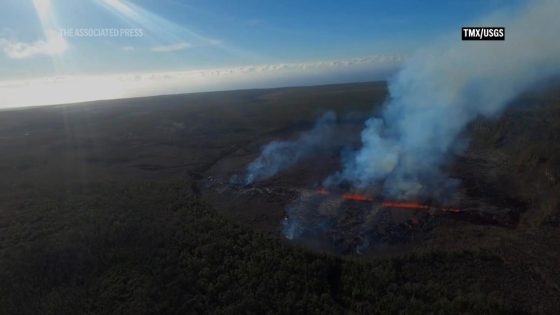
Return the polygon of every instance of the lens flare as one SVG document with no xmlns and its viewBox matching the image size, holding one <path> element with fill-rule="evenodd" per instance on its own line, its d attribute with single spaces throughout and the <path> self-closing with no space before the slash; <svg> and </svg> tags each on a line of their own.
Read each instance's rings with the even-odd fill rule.
<svg viewBox="0 0 560 315">
<path fill-rule="evenodd" d="M 132 9 L 126 4 L 125 4 L 119 0 L 105 0 L 105 3 L 112 8 L 121 13 L 127 16 L 131 17 L 136 15 L 135 11 Z"/>
<path fill-rule="evenodd" d="M 212 46 L 229 54 L 249 58 L 253 60 L 262 58 L 262 56 L 226 44 L 221 40 L 203 35 L 183 25 L 177 24 L 127 0 L 96 0 L 97 4 L 107 9 L 116 15 L 123 21 L 129 25 L 142 28 L 145 33 L 158 45 L 171 45 L 173 44 L 187 42 L 193 45 L 202 46 Z"/>
<path fill-rule="evenodd" d="M 37 12 L 40 16 L 47 16 L 51 11 L 51 1 L 49 0 L 33 0 L 34 5 Z"/>
<path fill-rule="evenodd" d="M 63 61 L 60 57 L 61 54 L 68 50 L 69 45 L 65 38 L 60 33 L 60 28 L 51 0 L 33 0 L 33 4 L 40 23 L 45 40 L 37 42 L 34 46 L 28 47 L 27 52 L 31 54 L 36 52 L 36 50 L 40 50 L 51 58 L 51 61 L 56 71 L 62 68 Z"/>
</svg>

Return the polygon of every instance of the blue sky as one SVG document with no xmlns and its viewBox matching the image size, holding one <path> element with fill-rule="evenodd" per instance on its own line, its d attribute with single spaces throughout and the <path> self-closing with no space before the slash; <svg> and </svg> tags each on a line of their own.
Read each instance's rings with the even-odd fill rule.
<svg viewBox="0 0 560 315">
<path fill-rule="evenodd" d="M 306 1 L 281 0 L 275 1 L 243 0 L 1 0 L 0 8 L 0 81 L 26 80 L 56 76 L 94 76 L 126 74 L 137 74 L 270 65 L 315 63 L 321 61 L 344 60 L 373 56 L 406 56 L 438 37 L 459 32 L 459 28 L 496 10 L 518 6 L 522 1 L 501 0 L 409 1 L 402 0 Z M 133 28 L 142 30 L 143 37 L 57 37 L 53 30 L 112 28 L 116 29 Z"/>
</svg>

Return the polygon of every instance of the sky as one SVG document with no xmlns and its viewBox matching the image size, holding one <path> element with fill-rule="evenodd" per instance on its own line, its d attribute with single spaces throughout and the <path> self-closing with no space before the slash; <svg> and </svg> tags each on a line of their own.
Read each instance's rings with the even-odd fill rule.
<svg viewBox="0 0 560 315">
<path fill-rule="evenodd" d="M 127 97 L 202 91 L 351 82 L 385 79 L 393 74 L 408 57 L 430 42 L 449 35 L 460 36 L 460 28 L 476 22 L 477 18 L 498 10 L 515 9 L 526 2 L 506 0 L 465 0 L 445 1 L 365 0 L 341 1 L 281 0 L 275 1 L 243 0 L 0 0 L 0 108 L 19 106 L 42 105 Z"/>
</svg>

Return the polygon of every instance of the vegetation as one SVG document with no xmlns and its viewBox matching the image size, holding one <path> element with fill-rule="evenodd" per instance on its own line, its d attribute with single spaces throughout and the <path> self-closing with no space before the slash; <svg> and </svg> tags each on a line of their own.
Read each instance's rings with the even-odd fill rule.
<svg viewBox="0 0 560 315">
<path fill-rule="evenodd" d="M 240 313 L 264 314 L 269 313 L 339 313 L 351 311 L 358 313 L 423 313 L 435 311 L 446 314 L 461 312 L 481 313 L 507 311 L 493 295 L 487 295 L 479 279 L 469 279 L 468 265 L 476 269 L 503 263 L 493 256 L 469 253 L 450 254 L 435 252 L 370 262 L 342 259 L 298 249 L 229 221 L 210 209 L 192 194 L 189 181 L 173 181 L 99 185 L 64 202 L 42 200 L 28 203 L 25 211 L 18 211 L 11 216 L 11 222 L 2 222 L 0 268 L 0 314 L 131 314 Z M 455 268 L 462 264 L 468 270 L 463 276 Z"/>
<path fill-rule="evenodd" d="M 227 171 L 246 164 L 267 141 L 288 137 L 309 128 L 318 114 L 331 109 L 347 120 L 356 119 L 358 127 L 386 97 L 386 85 L 376 82 L 370 83 L 314 87 L 188 94 L 5 111 L 0 114 L 0 172 L 0 314 L 112 314 L 267 313 L 499 313 L 524 312 L 557 314 L 560 307 L 560 277 L 557 271 L 560 260 L 560 179 L 558 142 L 560 114 L 558 89 L 524 96 L 498 120 L 478 120 L 468 131 L 470 144 L 454 171 L 471 181 L 481 196 L 518 199 L 527 207 L 515 229 L 450 222 L 431 231 L 428 238 L 403 249 L 410 254 L 369 258 L 343 258 L 313 253 L 265 233 L 277 227 L 284 209 L 240 204 L 236 213 L 220 207 L 211 208 L 195 193 L 190 178 L 203 179 L 215 170 Z M 224 202 L 235 207 L 232 200 L 204 197 L 206 202 Z M 302 172 L 295 168 L 293 182 L 300 182 Z"/>
</svg>

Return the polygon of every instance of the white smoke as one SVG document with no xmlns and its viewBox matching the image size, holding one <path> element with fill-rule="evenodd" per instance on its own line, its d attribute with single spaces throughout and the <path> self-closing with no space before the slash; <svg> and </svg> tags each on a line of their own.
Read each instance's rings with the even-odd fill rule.
<svg viewBox="0 0 560 315">
<path fill-rule="evenodd" d="M 466 125 L 479 116 L 491 117 L 500 114 L 514 97 L 549 78 L 560 74 L 560 41 L 557 37 L 560 32 L 560 1 L 556 0 L 534 1 L 517 13 L 504 19 L 504 14 L 496 14 L 480 22 L 481 26 L 506 26 L 505 41 L 460 41 L 460 30 L 456 30 L 455 38 L 428 49 L 418 54 L 407 63 L 389 86 L 390 96 L 381 118 L 370 118 L 362 135 L 363 147 L 346 161 L 342 171 L 326 182 L 349 181 L 359 188 L 382 184 L 386 193 L 396 195 L 420 195 L 433 190 L 435 186 L 445 185 L 449 183 L 441 173 L 440 168 L 446 157 L 455 147 L 457 138 Z"/>
<path fill-rule="evenodd" d="M 260 156 L 247 167 L 244 183 L 248 184 L 271 177 L 279 172 L 292 166 L 311 155 L 327 143 L 326 139 L 331 135 L 333 125 L 336 121 L 336 115 L 332 112 L 327 112 L 319 118 L 312 129 L 301 134 L 296 140 L 290 141 L 275 141 L 268 144 L 263 148 Z"/>
</svg>

